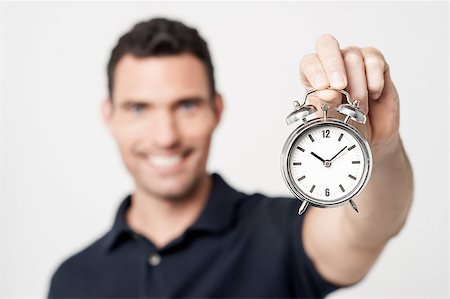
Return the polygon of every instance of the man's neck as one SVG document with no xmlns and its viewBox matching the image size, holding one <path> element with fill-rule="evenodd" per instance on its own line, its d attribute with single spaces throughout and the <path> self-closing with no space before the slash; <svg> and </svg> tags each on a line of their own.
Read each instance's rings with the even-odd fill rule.
<svg viewBox="0 0 450 299">
<path fill-rule="evenodd" d="M 152 241 L 156 247 L 161 248 L 180 235 L 197 219 L 206 203 L 212 184 L 212 180 L 211 176 L 206 174 L 200 181 L 198 185 L 191 194 L 182 200 L 167 200 L 153 197 L 139 188 L 133 193 L 131 206 L 126 214 L 127 223 L 134 231 Z"/>
</svg>

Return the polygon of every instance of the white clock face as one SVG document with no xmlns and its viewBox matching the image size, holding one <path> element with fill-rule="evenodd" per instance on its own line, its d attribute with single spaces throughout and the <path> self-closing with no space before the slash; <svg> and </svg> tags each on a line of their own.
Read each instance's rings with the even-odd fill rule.
<svg viewBox="0 0 450 299">
<path fill-rule="evenodd" d="M 291 180 L 300 191 L 304 197 L 308 198 L 320 203 L 329 204 L 339 203 L 349 198 L 359 190 L 364 183 L 366 178 L 368 165 L 368 155 L 363 143 L 349 130 L 345 129 L 341 126 L 330 123 L 319 124 L 306 130 L 293 142 L 287 163 L 291 178 Z"/>
</svg>

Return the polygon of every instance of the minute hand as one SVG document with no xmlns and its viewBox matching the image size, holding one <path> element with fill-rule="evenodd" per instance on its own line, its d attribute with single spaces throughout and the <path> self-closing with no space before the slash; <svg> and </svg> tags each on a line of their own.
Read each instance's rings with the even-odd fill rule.
<svg viewBox="0 0 450 299">
<path fill-rule="evenodd" d="M 329 160 L 330 163 L 343 151 L 348 147 L 346 146 L 342 149 L 335 155 Z"/>
</svg>

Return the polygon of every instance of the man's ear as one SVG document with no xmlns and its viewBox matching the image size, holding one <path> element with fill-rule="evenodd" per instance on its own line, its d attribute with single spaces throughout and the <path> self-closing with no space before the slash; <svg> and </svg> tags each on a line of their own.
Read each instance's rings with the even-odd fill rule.
<svg viewBox="0 0 450 299">
<path fill-rule="evenodd" d="M 112 135 L 114 135 L 114 132 L 112 123 L 113 105 L 112 101 L 109 97 L 105 99 L 104 99 L 101 105 L 101 114 L 103 122 L 106 126 Z"/>
<path fill-rule="evenodd" d="M 222 95 L 218 93 L 217 92 L 214 96 L 213 100 L 214 110 L 216 122 L 215 126 L 217 126 L 219 124 L 223 114 L 224 108 L 224 103 Z"/>
</svg>

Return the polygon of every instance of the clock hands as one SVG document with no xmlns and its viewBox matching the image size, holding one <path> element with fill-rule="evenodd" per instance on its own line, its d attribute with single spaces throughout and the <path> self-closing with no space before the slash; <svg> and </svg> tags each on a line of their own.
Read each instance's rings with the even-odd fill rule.
<svg viewBox="0 0 450 299">
<path fill-rule="evenodd" d="M 345 147 L 341 149 L 338 153 L 334 155 L 331 159 L 327 160 L 324 159 L 317 155 L 316 153 L 312 152 L 311 151 L 311 155 L 312 155 L 318 159 L 322 162 L 324 166 L 328 168 L 331 167 L 331 162 L 341 154 L 347 147 L 346 145 Z"/>
<path fill-rule="evenodd" d="M 343 148 L 335 155 L 329 160 L 330 162 L 330 163 L 343 151 L 348 147 L 346 146 Z"/>
<path fill-rule="evenodd" d="M 311 156 L 312 155 L 318 159 L 322 162 L 325 163 L 325 160 L 313 152 L 311 152 Z"/>
</svg>

